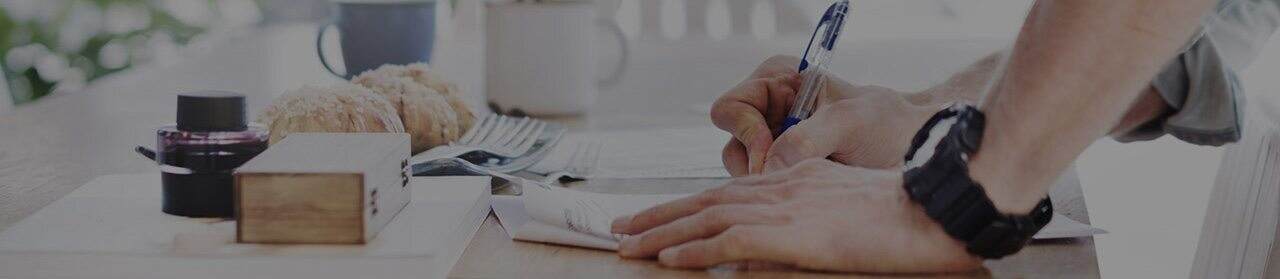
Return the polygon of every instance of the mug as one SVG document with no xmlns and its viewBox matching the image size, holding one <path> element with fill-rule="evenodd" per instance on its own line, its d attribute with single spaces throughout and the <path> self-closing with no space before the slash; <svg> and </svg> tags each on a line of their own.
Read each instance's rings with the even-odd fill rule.
<svg viewBox="0 0 1280 279">
<path fill-rule="evenodd" d="M 385 64 L 395 64 L 428 63 L 432 52 L 435 32 L 435 1 L 336 1 L 334 11 L 336 19 L 319 27 L 316 42 L 316 51 L 322 65 L 331 73 L 341 78 L 348 79 L 362 72 L 375 69 Z M 340 33 L 343 58 L 346 68 L 346 73 L 339 73 L 333 69 L 327 60 L 322 45 L 326 29 L 335 25 Z"/>
<path fill-rule="evenodd" d="M 616 83 L 626 66 L 629 54 L 625 38 L 615 20 L 598 18 L 593 1 L 547 1 L 530 3 L 518 2 L 486 3 L 485 87 L 491 108 L 500 113 L 536 115 L 544 116 L 581 114 L 594 102 L 599 87 Z M 594 41 L 596 28 L 603 28 L 609 31 L 618 42 L 620 56 L 618 64 L 605 76 L 597 77 Z"/>
</svg>

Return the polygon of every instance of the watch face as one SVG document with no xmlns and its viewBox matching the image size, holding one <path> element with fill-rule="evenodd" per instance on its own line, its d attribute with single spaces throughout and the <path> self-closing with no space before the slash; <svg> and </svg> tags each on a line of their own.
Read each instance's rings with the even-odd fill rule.
<svg viewBox="0 0 1280 279">
<path fill-rule="evenodd" d="M 951 128 L 957 121 L 956 117 L 952 116 L 938 121 L 933 127 L 929 128 L 927 139 L 913 152 L 911 158 L 904 165 L 905 169 L 911 169 L 923 166 L 927 162 L 934 157 L 937 145 L 947 135 Z"/>
</svg>

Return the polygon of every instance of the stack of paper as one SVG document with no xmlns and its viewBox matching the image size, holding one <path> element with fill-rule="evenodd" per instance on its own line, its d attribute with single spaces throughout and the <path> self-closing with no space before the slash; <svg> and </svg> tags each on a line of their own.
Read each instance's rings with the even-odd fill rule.
<svg viewBox="0 0 1280 279">
<path fill-rule="evenodd" d="M 605 250 L 616 250 L 622 236 L 610 233 L 612 220 L 620 216 L 631 215 L 653 206 L 689 195 L 622 195 L 594 193 L 532 183 L 526 183 L 523 188 L 523 196 L 494 196 L 493 208 L 502 225 L 512 239 L 527 241 L 559 244 Z M 1055 213 L 1052 220 L 1034 239 L 1041 239 L 1083 237 L 1106 232 Z"/>
<path fill-rule="evenodd" d="M 721 152 L 730 135 L 712 127 L 650 130 L 637 130 L 567 134 L 548 156 L 528 170 L 537 173 L 550 174 L 562 171 L 578 172 L 575 176 L 590 178 L 720 178 L 729 176 L 722 163 Z"/>
<path fill-rule="evenodd" d="M 1258 114 L 1252 114 L 1247 120 L 1242 141 L 1227 148 L 1221 163 L 1208 206 L 1191 274 L 1193 278 L 1277 278 L 1280 274 L 1280 267 L 1270 263 L 1274 260 L 1280 260 L 1280 254 L 1273 250 L 1277 229 L 1277 217 L 1280 213 L 1280 170 L 1280 136 L 1271 120 Z"/>
</svg>

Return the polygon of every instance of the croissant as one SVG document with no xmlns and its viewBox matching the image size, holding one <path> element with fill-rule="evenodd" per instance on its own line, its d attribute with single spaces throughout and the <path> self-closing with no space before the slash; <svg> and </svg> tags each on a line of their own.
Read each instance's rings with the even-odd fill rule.
<svg viewBox="0 0 1280 279">
<path fill-rule="evenodd" d="M 267 126 L 269 131 L 269 143 L 274 144 L 292 133 L 309 132 L 326 132 L 345 133 L 380 132 L 401 133 L 405 132 L 405 128 L 392 103 L 385 98 L 364 87 L 344 82 L 325 86 L 306 86 L 287 92 L 281 97 L 277 99 L 257 118 L 257 122 Z"/>
<path fill-rule="evenodd" d="M 406 66 L 388 65 L 363 73 L 352 80 L 352 82 L 366 87 L 387 99 L 397 110 L 399 116 L 411 138 L 413 152 L 419 152 L 457 140 L 474 124 L 475 116 L 459 95 L 457 87 L 428 72 L 426 65 L 418 63 Z"/>
</svg>

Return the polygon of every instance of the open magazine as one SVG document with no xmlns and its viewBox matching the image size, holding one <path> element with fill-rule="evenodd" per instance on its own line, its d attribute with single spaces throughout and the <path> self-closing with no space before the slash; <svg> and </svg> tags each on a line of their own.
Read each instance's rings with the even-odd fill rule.
<svg viewBox="0 0 1280 279">
<path fill-rule="evenodd" d="M 510 237 L 517 240 L 557 244 L 605 250 L 616 250 L 623 235 L 617 235 L 610 232 L 612 221 L 618 217 L 637 213 L 653 206 L 687 196 L 689 194 L 667 195 L 631 195 L 592 193 L 524 181 L 523 196 L 493 196 L 492 206 L 502 226 Z M 1106 232 L 1055 213 L 1052 220 L 1034 239 L 1083 237 Z"/>
</svg>

